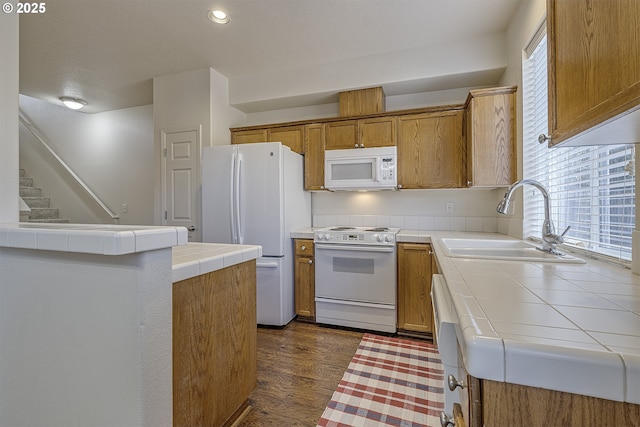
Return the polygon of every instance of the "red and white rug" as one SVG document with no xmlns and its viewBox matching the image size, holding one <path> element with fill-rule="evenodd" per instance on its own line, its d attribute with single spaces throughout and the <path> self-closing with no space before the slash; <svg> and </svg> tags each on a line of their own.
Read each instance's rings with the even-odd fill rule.
<svg viewBox="0 0 640 427">
<path fill-rule="evenodd" d="M 369 334 L 365 334 L 344 375 L 318 423 L 320 427 L 385 426 L 415 427 L 420 426 L 439 426 L 439 415 L 444 410 L 443 368 L 436 348 L 429 343 Z"/>
</svg>

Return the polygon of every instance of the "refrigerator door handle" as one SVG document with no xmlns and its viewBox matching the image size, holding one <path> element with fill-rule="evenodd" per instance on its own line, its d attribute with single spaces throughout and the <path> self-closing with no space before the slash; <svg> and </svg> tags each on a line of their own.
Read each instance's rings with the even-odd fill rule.
<svg viewBox="0 0 640 427">
<path fill-rule="evenodd" d="M 256 265 L 257 268 L 274 268 L 274 269 L 279 267 L 279 264 L 276 262 L 257 262 Z"/>
<path fill-rule="evenodd" d="M 236 243 L 240 244 L 244 243 L 242 227 L 241 218 L 241 189 L 242 167 L 242 157 L 240 153 L 238 153 L 236 165 L 235 176 L 235 219 L 237 235 L 237 239 Z"/>
</svg>

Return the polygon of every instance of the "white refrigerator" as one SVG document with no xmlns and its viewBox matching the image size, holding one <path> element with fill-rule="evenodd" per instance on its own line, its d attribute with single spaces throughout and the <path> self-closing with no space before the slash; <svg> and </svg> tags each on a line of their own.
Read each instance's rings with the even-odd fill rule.
<svg viewBox="0 0 640 427">
<path fill-rule="evenodd" d="M 202 160 L 202 230 L 203 242 L 262 245 L 262 257 L 257 260 L 257 322 L 262 325 L 283 326 L 295 317 L 293 275 L 294 271 L 293 248 L 290 231 L 311 226 L 311 195 L 304 191 L 303 156 L 293 152 L 279 142 L 260 143 L 256 143 L 209 147 L 203 149 Z"/>
</svg>

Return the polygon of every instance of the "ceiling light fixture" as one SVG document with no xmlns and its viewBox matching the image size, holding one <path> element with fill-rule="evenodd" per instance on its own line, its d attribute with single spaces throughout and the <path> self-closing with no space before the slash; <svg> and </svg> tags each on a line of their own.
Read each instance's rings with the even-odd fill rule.
<svg viewBox="0 0 640 427">
<path fill-rule="evenodd" d="M 209 20 L 215 23 L 224 24 L 228 23 L 230 20 L 228 14 L 223 11 L 219 10 L 210 10 L 207 12 L 207 16 Z"/>
<path fill-rule="evenodd" d="M 69 97 L 60 97 L 61 102 L 67 107 L 74 110 L 78 110 L 82 108 L 86 105 L 87 105 L 87 102 L 79 98 Z"/>
</svg>

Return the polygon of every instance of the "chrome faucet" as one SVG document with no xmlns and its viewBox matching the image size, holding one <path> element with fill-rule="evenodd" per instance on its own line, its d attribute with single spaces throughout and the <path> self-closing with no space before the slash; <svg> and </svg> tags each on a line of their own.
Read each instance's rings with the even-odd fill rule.
<svg viewBox="0 0 640 427">
<path fill-rule="evenodd" d="M 503 198 L 499 203 L 496 210 L 501 214 L 506 214 L 509 209 L 509 205 L 512 196 L 515 189 L 526 184 L 536 187 L 543 194 L 544 202 L 545 218 L 542 227 L 542 246 L 539 250 L 556 255 L 563 255 L 556 250 L 556 245 L 564 242 L 564 236 L 570 228 L 570 226 L 565 229 L 562 234 L 558 235 L 555 231 L 555 227 L 550 217 L 550 213 L 549 194 L 546 188 L 542 184 L 537 181 L 529 179 L 523 179 L 512 184 L 507 190 Z"/>
</svg>

